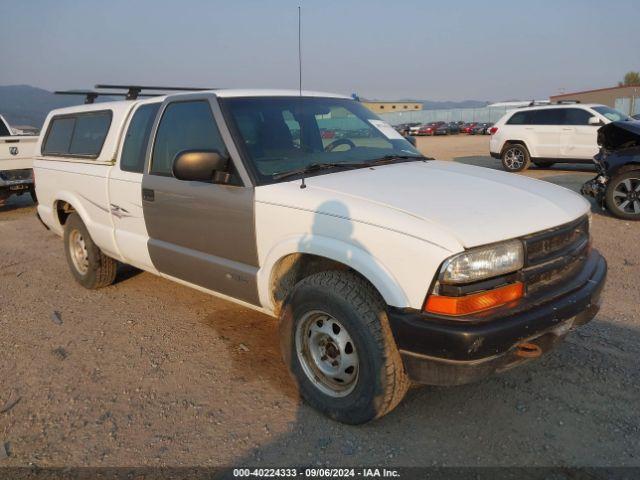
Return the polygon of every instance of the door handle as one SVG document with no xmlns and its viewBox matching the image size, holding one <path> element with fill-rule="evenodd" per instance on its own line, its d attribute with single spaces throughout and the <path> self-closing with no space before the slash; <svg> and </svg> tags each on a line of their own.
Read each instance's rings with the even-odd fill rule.
<svg viewBox="0 0 640 480">
<path fill-rule="evenodd" d="M 143 201 L 148 201 L 150 202 L 155 200 L 155 194 L 153 189 L 142 188 L 142 197 Z"/>
</svg>

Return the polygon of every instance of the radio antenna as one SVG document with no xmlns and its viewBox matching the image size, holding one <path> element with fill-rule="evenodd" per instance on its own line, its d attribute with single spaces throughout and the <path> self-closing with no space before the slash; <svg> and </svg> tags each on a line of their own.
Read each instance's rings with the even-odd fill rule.
<svg viewBox="0 0 640 480">
<path fill-rule="evenodd" d="M 301 38 L 301 8 L 302 7 L 298 6 L 298 52 L 299 74 L 299 93 L 302 97 L 302 61 Z"/>
</svg>

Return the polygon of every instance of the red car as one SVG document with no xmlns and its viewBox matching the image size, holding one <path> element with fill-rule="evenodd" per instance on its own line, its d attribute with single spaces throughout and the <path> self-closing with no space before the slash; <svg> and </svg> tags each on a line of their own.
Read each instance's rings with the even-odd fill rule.
<svg viewBox="0 0 640 480">
<path fill-rule="evenodd" d="M 444 123 L 445 122 L 431 122 L 431 123 L 420 126 L 417 132 L 417 135 L 434 135 L 436 130 L 440 125 Z"/>
<path fill-rule="evenodd" d="M 462 133 L 470 133 L 474 127 L 479 123 L 477 122 L 472 122 L 468 123 L 465 123 L 465 124 L 461 126 L 460 131 Z"/>
<path fill-rule="evenodd" d="M 335 132 L 332 130 L 328 130 L 322 129 L 321 132 L 321 137 L 324 139 L 331 139 L 335 138 Z"/>
</svg>

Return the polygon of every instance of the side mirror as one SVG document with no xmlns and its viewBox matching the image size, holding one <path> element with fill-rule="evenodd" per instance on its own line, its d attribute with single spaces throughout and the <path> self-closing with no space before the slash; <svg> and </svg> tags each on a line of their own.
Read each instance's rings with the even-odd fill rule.
<svg viewBox="0 0 640 480">
<path fill-rule="evenodd" d="M 209 182 L 210 183 L 227 183 L 230 175 L 227 172 L 229 160 L 221 155 L 218 151 L 212 150 L 189 150 L 179 152 L 174 159 L 172 169 L 174 177 L 180 180 Z"/>
<path fill-rule="evenodd" d="M 597 117 L 595 116 L 593 116 L 588 119 L 588 124 L 591 125 L 600 125 L 602 124 L 601 120 Z"/>
</svg>

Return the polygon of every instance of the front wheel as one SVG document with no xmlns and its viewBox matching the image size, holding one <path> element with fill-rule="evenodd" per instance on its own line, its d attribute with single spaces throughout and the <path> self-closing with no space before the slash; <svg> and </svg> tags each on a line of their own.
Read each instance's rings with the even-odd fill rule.
<svg viewBox="0 0 640 480">
<path fill-rule="evenodd" d="M 503 168 L 507 171 L 512 172 L 517 172 L 522 171 L 528 168 L 530 164 L 530 158 L 528 150 L 523 145 L 517 144 L 510 144 L 504 148 L 501 156 Z"/>
<path fill-rule="evenodd" d="M 630 220 L 640 220 L 640 170 L 635 170 L 614 176 L 609 182 L 606 190 L 605 201 L 607 207 L 611 214 L 619 218 Z"/>
<path fill-rule="evenodd" d="M 330 417 L 344 423 L 359 424 L 381 417 L 397 406 L 407 391 L 409 382 L 389 326 L 384 303 L 372 286 L 354 273 L 341 271 L 328 271 L 311 275 L 296 285 L 284 306 L 280 326 L 281 342 L 283 357 L 303 397 L 311 406 Z"/>
</svg>

